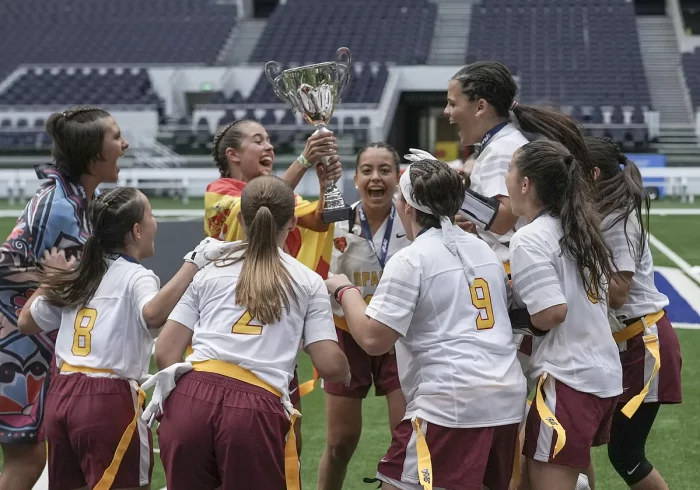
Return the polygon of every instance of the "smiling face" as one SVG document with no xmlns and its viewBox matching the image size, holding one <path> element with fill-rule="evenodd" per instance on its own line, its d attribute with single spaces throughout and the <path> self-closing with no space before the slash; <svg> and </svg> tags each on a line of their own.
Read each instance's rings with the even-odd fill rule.
<svg viewBox="0 0 700 490">
<path fill-rule="evenodd" d="M 118 159 L 123 156 L 129 145 L 123 136 L 119 127 L 114 118 L 110 116 L 101 119 L 100 122 L 103 126 L 104 131 L 104 135 L 101 153 L 103 159 L 95 161 L 90 164 L 90 173 L 101 182 L 117 182 L 119 173 Z"/>
<path fill-rule="evenodd" d="M 375 209 L 390 208 L 399 178 L 397 167 L 393 154 L 385 148 L 372 147 L 363 151 L 359 159 L 354 179 L 364 208 Z"/>
<path fill-rule="evenodd" d="M 246 121 L 237 128 L 241 133 L 241 137 L 239 148 L 234 148 L 230 147 L 226 149 L 226 155 L 231 173 L 231 177 L 247 182 L 257 177 L 271 174 L 275 156 L 274 147 L 271 143 L 269 135 L 263 126 L 256 122 L 252 121 Z"/>
</svg>

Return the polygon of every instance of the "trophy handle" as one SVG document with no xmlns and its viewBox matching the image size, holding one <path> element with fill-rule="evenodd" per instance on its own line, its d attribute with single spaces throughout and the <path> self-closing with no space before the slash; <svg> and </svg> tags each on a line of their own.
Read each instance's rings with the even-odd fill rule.
<svg viewBox="0 0 700 490">
<path fill-rule="evenodd" d="M 351 71 L 350 67 L 351 63 L 351 53 L 348 47 L 342 47 L 337 50 L 336 59 L 336 65 L 338 69 L 338 91 L 337 93 L 338 101 L 345 91 L 346 90 L 351 77 Z"/>
<path fill-rule="evenodd" d="M 275 93 L 281 101 L 290 104 L 292 103 L 287 95 L 282 76 L 281 77 L 283 71 L 281 65 L 275 61 L 270 61 L 265 64 L 264 70 L 265 74 Z"/>
</svg>

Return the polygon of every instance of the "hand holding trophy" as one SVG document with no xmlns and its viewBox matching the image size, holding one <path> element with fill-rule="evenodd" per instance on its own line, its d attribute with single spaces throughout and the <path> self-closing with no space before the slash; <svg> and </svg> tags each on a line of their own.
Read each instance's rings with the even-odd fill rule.
<svg viewBox="0 0 700 490">
<path fill-rule="evenodd" d="M 277 96 L 295 110 L 301 113 L 306 121 L 317 128 L 315 134 L 319 132 L 330 132 L 326 127 L 342 94 L 347 87 L 350 77 L 351 54 L 348 48 L 343 47 L 337 50 L 337 61 L 314 64 L 282 71 L 279 63 L 270 60 L 265 66 L 265 73 Z M 328 181 L 324 198 L 324 208 L 322 214 L 324 223 L 331 223 L 350 219 L 352 210 L 344 201 L 342 195 L 334 182 Z M 323 163 L 328 165 L 328 157 L 323 157 Z"/>
</svg>

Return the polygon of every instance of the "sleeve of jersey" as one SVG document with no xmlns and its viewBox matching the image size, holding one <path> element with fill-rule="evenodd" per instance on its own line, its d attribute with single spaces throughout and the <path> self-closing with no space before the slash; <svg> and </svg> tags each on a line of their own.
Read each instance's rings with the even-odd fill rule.
<svg viewBox="0 0 700 490">
<path fill-rule="evenodd" d="M 505 182 L 505 177 L 509 168 L 512 156 L 501 153 L 495 153 L 488 157 L 485 161 L 481 163 L 482 169 L 480 178 L 481 186 L 480 193 L 487 197 L 508 196 L 508 191 Z"/>
<path fill-rule="evenodd" d="M 631 220 L 627 220 L 627 224 L 623 218 L 603 233 L 606 243 L 612 252 L 613 260 L 618 270 L 632 272 L 636 272 L 636 262 L 635 258 L 637 254 L 636 247 L 640 239 L 639 230 L 635 223 Z M 625 233 L 626 229 L 627 235 Z"/>
<path fill-rule="evenodd" d="M 60 327 L 62 314 L 62 309 L 48 303 L 43 296 L 39 296 L 31 305 L 30 310 L 33 320 L 43 331 L 47 332 L 55 330 Z"/>
<path fill-rule="evenodd" d="M 518 242 L 514 247 L 511 241 L 511 254 L 510 258 L 511 274 L 514 292 L 522 299 L 529 313 L 533 315 L 553 306 L 567 303 L 561 288 L 560 281 L 551 258 L 551 254 L 536 243 L 528 243 Z"/>
<path fill-rule="evenodd" d="M 184 294 L 167 319 L 180 323 L 192 331 L 199 320 L 199 308 L 196 293 L 194 289 L 196 283 L 192 282 Z"/>
<path fill-rule="evenodd" d="M 160 289 L 160 282 L 158 277 L 151 271 L 145 271 L 146 272 L 137 275 L 134 280 L 132 287 L 132 294 L 139 313 L 139 320 L 143 328 L 148 328 L 148 327 L 143 316 L 144 307 L 156 296 Z"/>
<path fill-rule="evenodd" d="M 421 270 L 420 264 L 415 263 L 403 255 L 395 255 L 387 263 L 376 291 L 371 300 L 366 310 L 366 315 L 396 331 L 403 336 L 407 334 L 420 294 Z"/>
<path fill-rule="evenodd" d="M 312 292 L 309 300 L 304 322 L 303 335 L 303 344 L 304 348 L 313 343 L 320 341 L 327 340 L 338 341 L 332 314 L 330 302 L 326 287 L 322 279 L 318 275 L 314 275 L 314 281 L 311 288 Z"/>
</svg>

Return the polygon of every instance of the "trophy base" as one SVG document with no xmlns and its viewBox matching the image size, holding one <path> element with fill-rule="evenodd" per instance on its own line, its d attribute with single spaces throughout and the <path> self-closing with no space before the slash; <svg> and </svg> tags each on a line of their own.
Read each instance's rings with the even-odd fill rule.
<svg viewBox="0 0 700 490">
<path fill-rule="evenodd" d="M 351 219 L 352 213 L 352 209 L 349 205 L 345 205 L 337 208 L 323 210 L 322 215 L 322 219 L 324 224 L 328 224 L 343 221 L 347 221 Z"/>
</svg>

